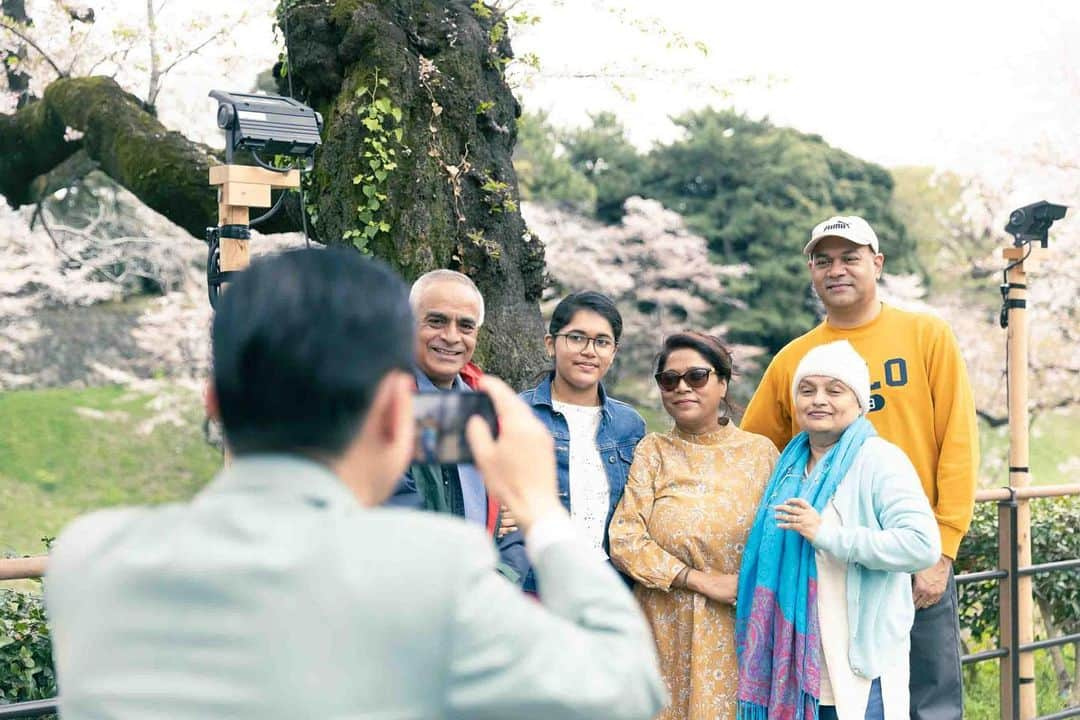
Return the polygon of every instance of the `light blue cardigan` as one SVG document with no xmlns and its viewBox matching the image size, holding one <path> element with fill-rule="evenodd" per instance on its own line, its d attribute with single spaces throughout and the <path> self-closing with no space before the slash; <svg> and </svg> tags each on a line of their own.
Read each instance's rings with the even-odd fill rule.
<svg viewBox="0 0 1080 720">
<path fill-rule="evenodd" d="M 879 437 L 871 437 L 866 440 L 831 500 L 841 519 L 840 525 L 822 526 L 812 544 L 847 563 L 847 605 L 849 629 L 849 663 L 855 674 L 870 679 L 876 678 L 897 659 L 895 655 L 902 653 L 906 662 L 908 638 L 914 617 L 910 574 L 930 567 L 939 560 L 941 552 L 940 536 L 936 521 L 912 463 L 900 448 Z"/>
</svg>

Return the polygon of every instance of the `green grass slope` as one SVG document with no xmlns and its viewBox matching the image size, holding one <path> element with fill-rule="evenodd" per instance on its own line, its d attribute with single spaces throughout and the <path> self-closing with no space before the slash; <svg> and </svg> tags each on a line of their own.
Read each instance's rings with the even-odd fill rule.
<svg viewBox="0 0 1080 720">
<path fill-rule="evenodd" d="M 137 427 L 156 412 L 148 405 L 152 397 L 117 387 L 0 392 L 0 553 L 35 554 L 43 551 L 42 537 L 55 536 L 67 522 L 86 511 L 113 505 L 162 502 L 188 498 L 204 485 L 221 465 L 220 454 L 202 439 L 198 399 L 184 394 L 182 414 L 188 422 L 182 427 L 163 423 L 148 434 L 141 434 Z"/>
</svg>

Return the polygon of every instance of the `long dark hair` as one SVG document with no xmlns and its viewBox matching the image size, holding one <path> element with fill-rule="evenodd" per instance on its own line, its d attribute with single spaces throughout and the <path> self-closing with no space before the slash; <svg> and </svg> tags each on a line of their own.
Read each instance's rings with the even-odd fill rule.
<svg viewBox="0 0 1080 720">
<path fill-rule="evenodd" d="M 721 425 L 727 424 L 741 409 L 729 400 L 730 392 L 730 381 L 735 373 L 731 354 L 718 337 L 694 331 L 684 331 L 666 337 L 661 350 L 657 355 L 655 372 L 662 372 L 672 352 L 679 349 L 690 349 L 701 355 L 713 369 L 718 379 L 728 382 L 728 395 L 722 400 L 723 414 L 720 418 Z"/>
</svg>

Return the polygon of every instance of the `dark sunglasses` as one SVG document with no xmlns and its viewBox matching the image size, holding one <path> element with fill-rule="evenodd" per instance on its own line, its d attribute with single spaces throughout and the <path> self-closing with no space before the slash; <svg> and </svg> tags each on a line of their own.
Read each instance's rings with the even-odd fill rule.
<svg viewBox="0 0 1080 720">
<path fill-rule="evenodd" d="M 668 370 L 655 374 L 654 378 L 661 390 L 668 392 L 674 391 L 683 379 L 690 388 L 699 389 L 707 384 L 710 374 L 715 371 L 711 368 L 694 367 L 681 374 L 672 370 Z"/>
</svg>

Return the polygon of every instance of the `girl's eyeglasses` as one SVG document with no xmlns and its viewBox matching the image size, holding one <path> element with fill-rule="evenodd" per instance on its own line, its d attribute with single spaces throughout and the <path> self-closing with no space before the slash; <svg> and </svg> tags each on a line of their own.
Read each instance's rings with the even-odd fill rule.
<svg viewBox="0 0 1080 720">
<path fill-rule="evenodd" d="M 591 342 L 595 353 L 600 356 L 608 356 L 614 353 L 617 343 L 614 339 L 602 335 L 595 337 L 590 337 L 582 333 L 576 332 L 568 333 L 557 333 L 552 336 L 556 338 L 562 337 L 568 349 L 572 352 L 584 352 Z"/>
<path fill-rule="evenodd" d="M 661 390 L 668 392 L 674 391 L 683 379 L 691 389 L 700 389 L 707 384 L 710 374 L 715 371 L 711 368 L 692 367 L 683 373 L 678 373 L 672 370 L 668 370 L 655 374 L 654 378 Z"/>
</svg>

